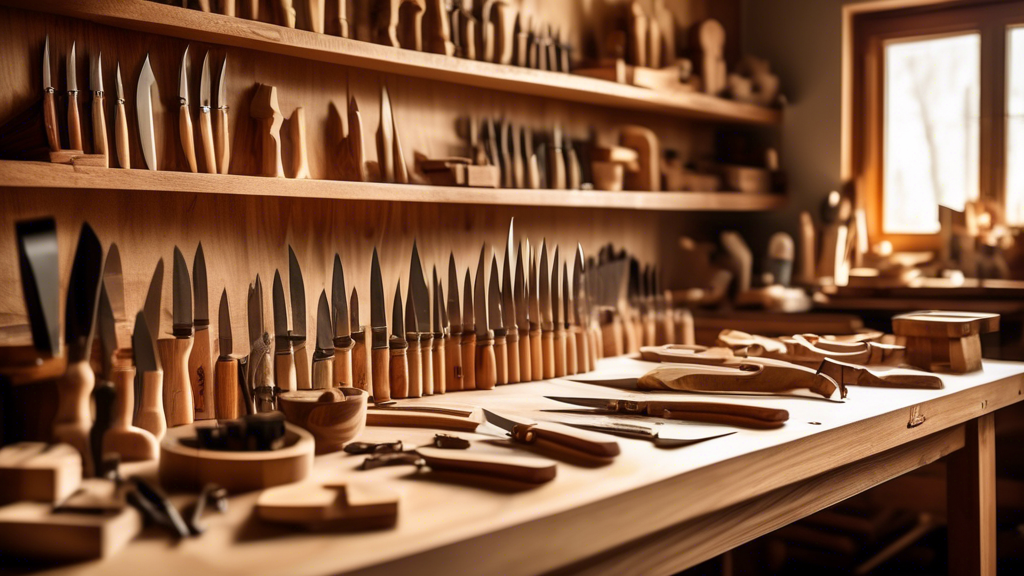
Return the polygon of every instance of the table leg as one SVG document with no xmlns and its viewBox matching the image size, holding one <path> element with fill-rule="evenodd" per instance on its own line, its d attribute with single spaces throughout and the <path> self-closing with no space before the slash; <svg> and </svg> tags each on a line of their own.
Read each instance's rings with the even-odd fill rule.
<svg viewBox="0 0 1024 576">
<path fill-rule="evenodd" d="M 947 468 L 948 544 L 949 550 L 949 574 L 962 575 L 996 575 L 996 519 L 994 413 L 989 413 L 965 424 L 965 447 L 950 455 Z"/>
</svg>

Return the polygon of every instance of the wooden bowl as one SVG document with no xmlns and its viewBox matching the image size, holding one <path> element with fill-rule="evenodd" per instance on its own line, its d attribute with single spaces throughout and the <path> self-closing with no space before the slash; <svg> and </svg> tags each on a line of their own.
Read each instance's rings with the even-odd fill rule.
<svg viewBox="0 0 1024 576">
<path fill-rule="evenodd" d="M 313 464 L 314 450 L 314 440 L 310 432 L 286 423 L 285 446 L 279 450 L 238 452 L 199 449 L 195 447 L 196 430 L 194 423 L 168 429 L 161 443 L 159 467 L 159 478 L 162 485 L 168 488 L 197 491 L 208 483 L 215 483 L 234 493 L 251 491 L 301 481 L 309 475 Z"/>
<path fill-rule="evenodd" d="M 344 444 L 359 435 L 363 430 L 366 424 L 368 393 L 364 390 L 353 388 L 333 388 L 325 390 L 301 390 L 285 392 L 278 396 L 279 409 L 283 412 L 287 421 L 308 431 L 314 436 L 316 447 L 316 454 L 325 454 L 341 450 Z"/>
</svg>

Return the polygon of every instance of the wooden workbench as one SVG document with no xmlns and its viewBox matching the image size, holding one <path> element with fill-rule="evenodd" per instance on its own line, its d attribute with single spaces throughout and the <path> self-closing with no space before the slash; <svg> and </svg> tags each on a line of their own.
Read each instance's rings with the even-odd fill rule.
<svg viewBox="0 0 1024 576">
<path fill-rule="evenodd" d="M 352 481 L 391 483 L 402 493 L 397 527 L 377 532 L 324 534 L 300 533 L 259 521 L 251 515 L 256 493 L 233 497 L 226 515 L 207 515 L 208 531 L 201 537 L 177 543 L 153 528 L 109 560 L 62 567 L 55 574 L 174 574 L 317 575 L 353 572 L 364 574 L 538 574 L 551 572 L 601 574 L 669 574 L 688 567 L 900 475 L 949 455 L 951 573 L 995 574 L 995 501 L 993 411 L 1024 399 L 1024 364 L 986 362 L 983 373 L 944 377 L 945 390 L 917 391 L 851 388 L 846 404 L 799 398 L 731 399 L 789 409 L 792 417 L 784 428 L 772 431 L 748 431 L 682 448 L 661 450 L 644 441 L 621 439 L 623 453 L 612 465 L 595 469 L 560 463 L 556 480 L 535 489 L 517 492 L 455 483 L 432 473 L 415 473 L 407 466 L 362 472 L 354 469 L 363 458 L 336 453 L 317 458 L 315 476 L 347 475 Z M 455 402 L 544 417 L 558 416 L 536 410 L 566 407 L 543 398 L 543 394 L 608 395 L 624 393 L 609 388 L 557 380 L 409 401 L 426 403 Z M 403 440 L 410 447 L 428 442 L 434 431 L 370 427 L 361 439 L 375 441 Z M 510 449 L 489 424 L 473 435 L 474 449 L 502 453 Z M 601 361 L 602 373 L 644 368 L 645 363 L 623 358 Z M 176 497 L 182 506 L 195 496 Z"/>
</svg>

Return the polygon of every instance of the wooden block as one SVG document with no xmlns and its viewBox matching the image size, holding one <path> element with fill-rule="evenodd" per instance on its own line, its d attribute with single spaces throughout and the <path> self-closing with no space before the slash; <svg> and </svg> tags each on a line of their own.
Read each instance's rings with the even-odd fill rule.
<svg viewBox="0 0 1024 576">
<path fill-rule="evenodd" d="M 632 148 L 638 152 L 640 168 L 638 172 L 626 174 L 625 185 L 629 190 L 650 191 L 657 192 L 661 190 L 660 166 L 661 153 L 658 139 L 652 130 L 642 126 L 631 125 L 621 127 L 620 142 L 623 146 Z"/>
<path fill-rule="evenodd" d="M 264 490 L 256 502 L 256 512 L 261 519 L 272 522 L 301 525 L 313 530 L 348 529 L 369 529 L 393 526 L 397 521 L 399 497 L 395 491 L 377 483 L 350 483 L 343 479 L 319 483 L 303 483 L 286 485 Z"/>
<path fill-rule="evenodd" d="M 483 166 L 471 165 L 466 167 L 466 186 L 470 187 L 487 188 L 498 188 L 500 184 L 500 169 L 496 166 Z"/>
<path fill-rule="evenodd" d="M 51 505 L 33 502 L 20 502 L 0 508 L 0 556 L 8 559 L 27 558 L 51 561 L 77 561 L 110 557 L 120 550 L 141 531 L 143 522 L 140 513 L 132 507 L 125 507 L 115 515 L 74 513 L 66 512 L 54 513 Z"/>
<path fill-rule="evenodd" d="M 25 500 L 34 502 L 55 503 L 62 501 L 81 486 L 83 468 L 80 453 L 68 444 L 56 444 L 50 445 L 39 442 L 24 442 L 0 448 L 0 504 Z"/>
<path fill-rule="evenodd" d="M 476 430 L 480 423 L 476 417 L 468 417 L 455 415 L 395 410 L 391 409 L 385 410 L 371 408 L 367 409 L 367 426 L 384 426 L 446 429 L 450 430 L 471 432 Z"/>
<path fill-rule="evenodd" d="M 999 314 L 946 311 L 936 311 L 919 311 L 896 316 L 892 319 L 893 333 L 898 336 L 916 336 L 932 338 L 953 338 L 999 331 Z"/>
</svg>

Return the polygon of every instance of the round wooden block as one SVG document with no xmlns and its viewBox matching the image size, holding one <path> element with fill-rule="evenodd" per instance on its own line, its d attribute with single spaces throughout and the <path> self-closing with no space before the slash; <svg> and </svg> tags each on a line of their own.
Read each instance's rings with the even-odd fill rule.
<svg viewBox="0 0 1024 576">
<path fill-rule="evenodd" d="M 301 481 L 308 476 L 312 468 L 314 453 L 314 438 L 309 432 L 297 426 L 286 424 L 285 447 L 279 450 L 242 452 L 207 450 L 196 448 L 194 443 L 196 436 L 195 423 L 169 429 L 161 444 L 161 454 L 159 464 L 159 478 L 162 485 L 168 488 L 197 491 L 209 483 L 216 483 L 232 493 L 246 492 Z"/>
<path fill-rule="evenodd" d="M 316 454 L 332 453 L 342 449 L 343 445 L 360 434 L 365 427 L 367 406 L 369 394 L 363 390 L 355 388 L 333 388 L 328 390 L 300 390 L 282 393 L 278 397 L 279 408 L 284 414 L 287 421 L 310 432 L 315 440 Z"/>
</svg>

